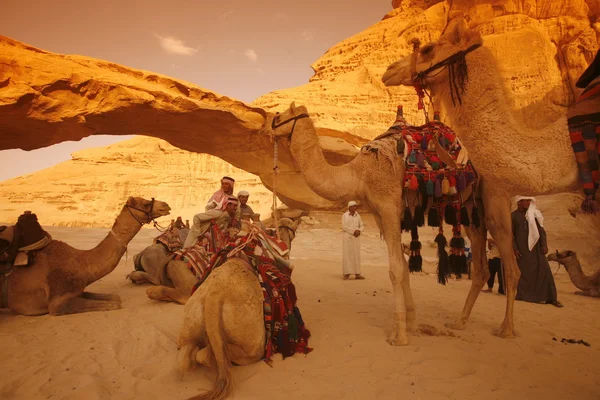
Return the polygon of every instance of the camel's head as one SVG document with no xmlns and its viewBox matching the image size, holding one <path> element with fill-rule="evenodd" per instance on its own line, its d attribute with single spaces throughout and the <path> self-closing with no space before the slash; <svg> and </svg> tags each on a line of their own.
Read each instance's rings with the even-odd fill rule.
<svg viewBox="0 0 600 400">
<path fill-rule="evenodd" d="M 430 86 L 436 83 L 448 83 L 448 68 L 443 68 L 448 62 L 457 61 L 465 54 L 481 46 L 483 42 L 481 35 L 477 32 L 470 29 L 462 18 L 458 18 L 451 21 L 438 41 L 428 43 L 419 47 L 420 41 L 416 38 L 411 40 L 416 52 L 408 55 L 389 66 L 381 79 L 386 86 L 397 86 L 402 85 L 411 86 L 420 79 L 424 80 L 425 86 Z"/>
<path fill-rule="evenodd" d="M 142 225 L 148 223 L 157 218 L 164 216 L 169 215 L 171 210 L 169 206 L 166 202 L 155 200 L 153 197 L 150 201 L 140 197 L 129 197 L 125 205 L 124 209 L 126 208 L 131 216 Z"/>
<path fill-rule="evenodd" d="M 559 252 L 558 250 L 554 253 L 552 253 L 548 254 L 547 259 L 549 261 L 554 261 L 564 265 L 566 260 L 571 258 L 572 257 L 576 257 L 576 253 L 573 251 L 568 250 L 562 251 Z"/>
<path fill-rule="evenodd" d="M 278 221 L 279 222 L 279 226 L 278 230 L 280 239 L 285 243 L 291 252 L 291 244 L 294 239 L 296 235 L 296 231 L 300 223 L 300 219 L 294 222 L 292 219 L 287 218 L 283 218 Z"/>
<path fill-rule="evenodd" d="M 296 106 L 294 101 L 292 102 L 289 108 L 283 112 L 274 114 L 270 114 L 267 118 L 262 130 L 276 137 L 289 137 L 293 134 L 297 121 L 304 118 L 309 118 L 307 110 L 305 106 Z"/>
</svg>

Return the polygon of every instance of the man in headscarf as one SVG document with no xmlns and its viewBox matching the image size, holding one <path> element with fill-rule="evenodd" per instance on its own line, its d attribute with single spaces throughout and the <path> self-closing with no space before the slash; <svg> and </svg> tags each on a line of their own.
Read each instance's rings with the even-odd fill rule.
<svg viewBox="0 0 600 400">
<path fill-rule="evenodd" d="M 557 307 L 564 307 L 557 299 L 557 292 L 551 269 L 545 256 L 548 252 L 547 237 L 543 227 L 544 221 L 542 214 L 536 207 L 535 197 L 516 196 L 517 209 L 511 213 L 513 236 L 513 248 L 521 274 L 518 286 L 516 299 L 531 302 L 551 304 Z"/>
<path fill-rule="evenodd" d="M 221 188 L 212 195 L 207 204 L 204 211 L 208 211 L 214 209 L 224 211 L 226 207 L 226 200 L 228 197 L 233 195 L 233 190 L 235 181 L 232 177 L 224 176 L 221 180 Z"/>
<path fill-rule="evenodd" d="M 193 219 L 193 224 L 190 230 L 183 247 L 185 248 L 194 246 L 198 240 L 198 238 L 205 234 L 208 230 L 212 221 L 214 220 L 217 226 L 223 231 L 231 227 L 235 227 L 239 228 L 239 222 L 235 217 L 239 201 L 236 197 L 230 196 L 225 199 L 225 211 L 214 209 L 202 213 L 196 214 Z"/>
<path fill-rule="evenodd" d="M 237 212 L 237 217 L 239 220 L 244 219 L 250 219 L 255 214 L 251 207 L 247 204 L 249 197 L 249 192 L 243 190 L 238 192 L 239 206 Z"/>
<path fill-rule="evenodd" d="M 360 265 L 360 235 L 364 229 L 364 225 L 357 211 L 358 206 L 355 201 L 350 201 L 348 204 L 348 211 L 345 212 L 342 217 L 343 241 L 343 279 L 348 280 L 351 274 L 355 274 L 355 279 L 365 279 L 361 274 Z"/>
</svg>

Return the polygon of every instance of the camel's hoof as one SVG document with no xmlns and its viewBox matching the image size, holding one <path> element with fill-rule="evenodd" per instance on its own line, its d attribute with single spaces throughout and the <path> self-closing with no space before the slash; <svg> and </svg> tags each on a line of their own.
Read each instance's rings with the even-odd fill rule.
<svg viewBox="0 0 600 400">
<path fill-rule="evenodd" d="M 395 346 L 405 346 L 409 344 L 409 341 L 407 337 L 405 338 L 388 339 L 387 341 L 390 345 Z"/>
<path fill-rule="evenodd" d="M 497 336 L 504 339 L 512 339 L 516 337 L 516 336 L 512 330 L 501 330 L 497 332 L 496 335 Z"/>
<path fill-rule="evenodd" d="M 458 321 L 446 323 L 445 326 L 450 329 L 457 330 L 464 330 L 466 325 L 465 323 L 460 320 L 458 320 Z"/>
</svg>

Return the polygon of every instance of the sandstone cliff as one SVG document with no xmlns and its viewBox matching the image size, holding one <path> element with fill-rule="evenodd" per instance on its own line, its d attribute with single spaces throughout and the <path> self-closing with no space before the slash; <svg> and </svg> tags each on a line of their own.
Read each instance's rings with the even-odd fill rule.
<svg viewBox="0 0 600 400">
<path fill-rule="evenodd" d="M 109 228 L 128 197 L 134 195 L 166 201 L 172 208 L 171 215 L 158 222 L 164 225 L 177 216 L 191 220 L 194 214 L 203 210 L 208 199 L 219 187 L 219 180 L 224 174 L 236 179 L 235 191 L 246 190 L 251 193 L 249 204 L 264 216 L 269 216 L 272 199 L 271 192 L 262 185 L 258 177 L 235 167 L 213 156 L 188 152 L 177 148 L 163 140 L 144 137 L 138 137 L 112 145 L 75 152 L 70 160 L 37 172 L 0 183 L 0 221 L 13 222 L 25 210 L 36 212 L 42 224 L 49 225 L 91 227 L 101 226 Z"/>
</svg>

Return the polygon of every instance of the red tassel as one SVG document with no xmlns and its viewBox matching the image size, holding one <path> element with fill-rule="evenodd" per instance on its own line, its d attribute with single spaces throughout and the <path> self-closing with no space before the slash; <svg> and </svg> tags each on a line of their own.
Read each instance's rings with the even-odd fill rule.
<svg viewBox="0 0 600 400">
<path fill-rule="evenodd" d="M 457 183 L 456 178 L 454 175 L 450 175 L 449 178 L 449 186 L 451 187 L 455 187 Z"/>
<path fill-rule="evenodd" d="M 410 179 L 409 189 L 414 190 L 418 190 L 419 187 L 417 177 L 416 179 L 416 175 L 413 174 Z"/>
</svg>

